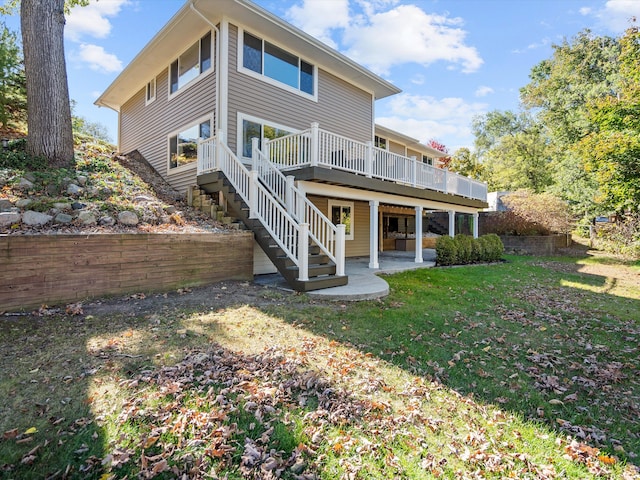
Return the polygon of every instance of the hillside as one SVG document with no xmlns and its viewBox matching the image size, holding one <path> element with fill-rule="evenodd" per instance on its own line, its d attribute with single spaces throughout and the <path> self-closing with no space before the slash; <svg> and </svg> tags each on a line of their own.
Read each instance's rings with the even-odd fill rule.
<svg viewBox="0 0 640 480">
<path fill-rule="evenodd" d="M 76 147 L 76 165 L 74 170 L 48 168 L 45 163 L 28 159 L 23 151 L 25 140 L 11 140 L 8 148 L 0 151 L 0 234 L 92 234 L 99 233 L 212 232 L 221 231 L 228 228 L 186 204 L 185 198 L 163 180 L 140 155 L 122 156 L 114 154 L 112 145 L 101 143 L 79 143 Z"/>
</svg>

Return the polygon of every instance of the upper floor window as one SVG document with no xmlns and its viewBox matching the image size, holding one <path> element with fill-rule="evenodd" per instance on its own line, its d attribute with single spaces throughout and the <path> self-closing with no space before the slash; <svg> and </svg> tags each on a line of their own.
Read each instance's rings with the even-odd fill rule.
<svg viewBox="0 0 640 480">
<path fill-rule="evenodd" d="M 170 86 L 169 91 L 171 95 L 210 69 L 212 65 L 212 39 L 211 32 L 209 32 L 195 43 L 173 62 L 170 67 Z"/>
<path fill-rule="evenodd" d="M 374 143 L 375 147 L 376 147 L 387 150 L 387 142 L 385 138 L 381 137 L 376 135 L 374 139 Z"/>
<path fill-rule="evenodd" d="M 243 35 L 242 67 L 246 69 L 274 80 L 309 95 L 315 95 L 315 69 L 313 65 L 286 51 L 245 31 Z"/>
<path fill-rule="evenodd" d="M 146 88 L 146 93 L 145 102 L 147 105 L 155 100 L 156 96 L 156 78 L 154 77 L 151 81 L 147 83 Z"/>
<path fill-rule="evenodd" d="M 424 164 L 432 165 L 433 167 L 434 163 L 434 159 L 425 155 L 423 155 L 422 159 Z"/>
<path fill-rule="evenodd" d="M 208 119 L 192 125 L 174 134 L 169 136 L 169 171 L 191 164 L 197 161 L 197 157 L 198 143 L 199 139 L 205 139 L 210 137 L 211 133 L 211 121 Z"/>
</svg>

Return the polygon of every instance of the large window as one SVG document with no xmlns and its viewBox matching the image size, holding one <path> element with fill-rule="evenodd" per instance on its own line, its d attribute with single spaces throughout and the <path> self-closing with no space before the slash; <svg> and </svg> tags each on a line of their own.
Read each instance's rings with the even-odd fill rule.
<svg viewBox="0 0 640 480">
<path fill-rule="evenodd" d="M 210 137 L 211 133 L 211 121 L 207 119 L 184 129 L 169 137 L 169 171 L 191 164 L 197 161 L 197 149 L 199 139 L 205 139 Z"/>
<path fill-rule="evenodd" d="M 343 224 L 345 225 L 345 240 L 354 240 L 354 202 L 349 202 L 334 200 L 328 200 L 329 217 L 334 224 L 334 225 Z"/>
<path fill-rule="evenodd" d="M 240 138 L 242 139 L 242 156 L 246 158 L 252 158 L 252 138 L 259 138 L 261 147 L 262 137 L 271 140 L 295 133 L 291 129 L 273 124 L 253 117 L 249 117 L 241 116 L 239 123 L 241 126 Z"/>
<path fill-rule="evenodd" d="M 242 64 L 243 68 L 274 80 L 280 83 L 310 95 L 315 95 L 315 77 L 313 65 L 286 51 L 245 31 L 243 35 Z"/>
<path fill-rule="evenodd" d="M 170 67 L 170 94 L 173 94 L 198 77 L 210 69 L 212 65 L 212 41 L 211 32 L 208 33 L 195 43 L 172 63 Z"/>
</svg>

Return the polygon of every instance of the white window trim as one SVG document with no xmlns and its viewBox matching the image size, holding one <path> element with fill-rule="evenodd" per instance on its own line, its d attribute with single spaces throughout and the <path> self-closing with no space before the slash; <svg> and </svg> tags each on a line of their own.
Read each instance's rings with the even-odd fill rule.
<svg viewBox="0 0 640 480">
<path fill-rule="evenodd" d="M 214 135 L 214 119 L 213 112 L 209 114 L 199 118 L 188 124 L 169 133 L 166 140 L 167 145 L 166 154 L 166 162 L 167 174 L 171 175 L 193 169 L 197 167 L 197 160 L 186 165 L 174 168 L 170 168 L 171 146 L 170 139 L 174 136 L 178 135 L 179 133 L 192 127 L 197 126 L 206 121 L 209 120 L 211 128 L 210 128 L 212 136 Z"/>
<path fill-rule="evenodd" d="M 351 232 L 345 235 L 345 240 L 354 240 L 355 222 L 355 213 L 354 202 L 334 199 L 328 199 L 327 218 L 332 219 L 332 209 L 334 206 L 343 207 L 349 207 L 351 212 Z"/>
<path fill-rule="evenodd" d="M 211 30 L 211 67 L 194 78 L 185 84 L 176 91 L 172 93 L 171 90 L 171 65 L 192 47 L 197 42 L 199 45 L 201 40 L 208 32 L 204 31 L 195 42 L 191 44 L 170 62 L 167 68 L 167 84 L 168 100 L 173 99 L 181 93 L 197 83 L 201 80 L 215 71 L 215 62 L 214 58 L 215 52 L 215 46 L 216 38 L 215 33 Z M 201 52 L 199 49 L 199 60 L 200 62 Z"/>
<path fill-rule="evenodd" d="M 152 103 L 156 100 L 157 94 L 157 84 L 156 77 L 155 77 L 145 85 L 145 106 L 146 106 Z M 149 98 L 148 99 L 148 95 L 149 85 L 153 84 L 153 96 Z"/>
<path fill-rule="evenodd" d="M 315 63 L 307 60 L 290 49 L 272 41 L 261 35 L 254 34 L 248 31 L 252 35 L 277 47 L 297 57 L 301 60 L 313 66 L 313 80 L 314 84 L 313 88 L 314 94 L 311 95 L 299 89 L 286 84 L 265 75 L 243 67 L 244 45 L 244 35 L 245 29 L 238 27 L 237 50 L 237 71 L 246 75 L 250 76 L 270 85 L 274 86 L 312 101 L 318 103 L 318 68 Z M 264 58 L 263 60 L 263 70 L 264 68 Z"/>
<path fill-rule="evenodd" d="M 237 118 L 236 155 L 244 164 L 251 164 L 252 158 L 244 157 L 243 152 L 243 123 L 245 120 L 263 125 L 266 124 L 272 127 L 288 131 L 292 133 L 299 133 L 300 129 L 293 128 L 274 122 L 240 112 L 237 112 Z"/>
</svg>

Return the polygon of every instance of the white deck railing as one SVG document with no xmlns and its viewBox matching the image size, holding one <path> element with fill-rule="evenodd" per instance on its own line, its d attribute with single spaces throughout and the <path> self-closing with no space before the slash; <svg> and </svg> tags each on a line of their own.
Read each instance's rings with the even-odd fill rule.
<svg viewBox="0 0 640 480">
<path fill-rule="evenodd" d="M 275 164 L 269 161 L 267 152 L 262 152 L 258 147 L 258 139 L 254 138 L 252 148 L 252 170 L 258 172 L 259 179 L 274 196 L 298 222 L 309 224 L 309 235 L 313 242 L 336 264 L 336 276 L 345 276 L 345 225 L 335 225 L 307 198 L 305 194 L 294 185 L 294 176 L 286 177 Z M 267 145 L 266 139 L 262 143 Z"/>
<path fill-rule="evenodd" d="M 315 122 L 309 130 L 267 141 L 269 160 L 283 169 L 299 168 L 305 166 L 322 166 L 416 187 L 487 201 L 487 184 L 424 163 L 416 158 L 403 156 L 374 146 L 372 142 L 360 142 L 320 129 Z"/>
<path fill-rule="evenodd" d="M 283 251 L 294 263 L 299 269 L 299 281 L 308 281 L 308 224 L 296 221 L 270 192 L 258 179 L 258 172 L 248 170 L 224 142 L 222 132 L 218 132 L 216 136 L 199 142 L 198 149 L 198 157 L 197 174 L 200 175 L 207 172 L 221 170 L 237 192 L 249 207 L 249 218 L 258 219 Z"/>
</svg>

